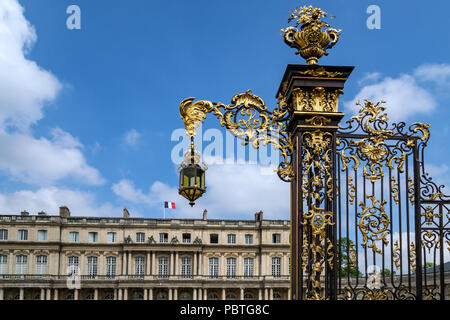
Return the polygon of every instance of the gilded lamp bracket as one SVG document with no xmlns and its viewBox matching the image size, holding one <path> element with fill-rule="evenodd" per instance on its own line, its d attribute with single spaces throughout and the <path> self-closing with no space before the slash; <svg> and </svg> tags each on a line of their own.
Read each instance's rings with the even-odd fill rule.
<svg viewBox="0 0 450 320">
<path fill-rule="evenodd" d="M 257 150 L 261 144 L 265 146 L 271 143 L 274 148 L 279 151 L 282 158 L 276 172 L 283 181 L 290 182 L 294 180 L 295 176 L 291 161 L 293 150 L 292 136 L 286 130 L 289 114 L 286 102 L 284 97 L 279 96 L 278 102 L 278 106 L 271 111 L 267 110 L 264 100 L 248 91 L 240 93 L 232 97 L 231 104 L 218 103 L 205 100 L 194 101 L 193 97 L 184 99 L 180 104 L 180 115 L 183 120 L 186 129 L 186 133 L 192 140 L 196 133 L 196 128 L 204 121 L 207 113 L 211 113 L 219 119 L 221 126 L 226 128 L 236 137 L 241 140 L 243 145 L 251 144 Z"/>
</svg>

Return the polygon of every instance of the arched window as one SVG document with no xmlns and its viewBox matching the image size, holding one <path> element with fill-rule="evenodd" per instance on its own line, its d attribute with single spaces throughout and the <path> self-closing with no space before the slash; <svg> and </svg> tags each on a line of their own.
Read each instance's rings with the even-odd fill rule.
<svg viewBox="0 0 450 320">
<path fill-rule="evenodd" d="M 85 296 L 85 300 L 94 300 L 94 292 L 90 292 Z"/>
<path fill-rule="evenodd" d="M 187 292 L 182 292 L 179 296 L 179 300 L 192 300 L 191 294 Z"/>
<path fill-rule="evenodd" d="M 47 256 L 43 255 L 38 255 L 40 256 L 36 256 L 36 274 L 40 275 L 44 275 L 47 274 Z"/>
<path fill-rule="evenodd" d="M 209 295 L 208 293 L 207 300 L 219 300 L 218 295 L 215 293 L 210 293 Z"/>
<path fill-rule="evenodd" d="M 27 274 L 27 256 L 25 255 L 19 255 L 17 256 L 16 257 L 16 274 L 21 275 Z"/>
<path fill-rule="evenodd" d="M 143 300 L 144 296 L 143 298 L 143 293 L 140 291 L 135 291 L 133 295 L 132 300 Z"/>
<path fill-rule="evenodd" d="M 168 295 L 166 291 L 159 291 L 156 296 L 156 300 L 168 300 Z"/>
<path fill-rule="evenodd" d="M 70 293 L 66 296 L 66 300 L 74 300 L 74 293 Z"/>
<path fill-rule="evenodd" d="M 251 293 L 245 293 L 244 296 L 244 300 L 254 300 L 254 295 Z"/>
<path fill-rule="evenodd" d="M 226 300 L 237 300 L 237 298 L 235 294 L 233 293 L 228 293 L 226 296 Z"/>
<path fill-rule="evenodd" d="M 114 292 L 106 292 L 104 296 L 104 300 L 114 300 Z"/>
<path fill-rule="evenodd" d="M 281 293 L 275 292 L 273 294 L 273 300 L 281 300 L 282 298 L 280 294 Z"/>
</svg>

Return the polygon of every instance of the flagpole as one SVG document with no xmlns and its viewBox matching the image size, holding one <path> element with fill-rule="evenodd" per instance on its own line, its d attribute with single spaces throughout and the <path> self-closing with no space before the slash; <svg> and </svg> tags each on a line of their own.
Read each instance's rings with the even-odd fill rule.
<svg viewBox="0 0 450 320">
<path fill-rule="evenodd" d="M 164 220 L 165 218 L 165 203 L 163 207 L 163 213 L 164 211 L 163 215 Z"/>
</svg>

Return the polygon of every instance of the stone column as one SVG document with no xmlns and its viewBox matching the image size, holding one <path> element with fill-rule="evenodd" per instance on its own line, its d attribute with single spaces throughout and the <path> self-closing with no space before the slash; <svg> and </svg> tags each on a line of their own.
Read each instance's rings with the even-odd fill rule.
<svg viewBox="0 0 450 320">
<path fill-rule="evenodd" d="M 222 300 L 226 300 L 226 292 L 225 288 L 222 288 Z"/>
<path fill-rule="evenodd" d="M 127 255 L 126 251 L 123 252 L 122 267 L 122 275 L 126 275 L 127 273 L 127 269 L 126 265 L 127 259 Z"/>
<path fill-rule="evenodd" d="M 268 300 L 269 299 L 268 294 L 268 288 L 265 288 L 264 291 L 264 300 Z"/>
<path fill-rule="evenodd" d="M 240 288 L 240 300 L 244 300 L 244 289 L 242 288 Z"/>
<path fill-rule="evenodd" d="M 41 288 L 40 293 L 40 300 L 45 300 L 45 289 Z"/>
<path fill-rule="evenodd" d="M 150 288 L 149 291 L 148 299 L 151 300 L 153 300 L 153 288 Z"/>
<path fill-rule="evenodd" d="M 25 289 L 21 288 L 19 290 L 19 298 L 20 300 L 24 300 L 24 290 Z"/>
<path fill-rule="evenodd" d="M 198 268 L 198 272 L 197 274 L 201 276 L 203 276 L 203 256 L 202 252 L 199 252 L 199 259 Z"/>
<path fill-rule="evenodd" d="M 59 298 L 59 293 L 57 288 L 55 288 L 54 291 L 54 300 L 58 300 Z"/>
<path fill-rule="evenodd" d="M 269 299 L 269 300 L 273 300 L 273 288 L 270 288 Z"/>
<path fill-rule="evenodd" d="M 177 276 L 179 273 L 178 269 L 178 265 L 179 255 L 177 251 L 175 254 L 174 272 L 174 276 L 175 275 Z"/>
<path fill-rule="evenodd" d="M 193 276 L 196 276 L 197 274 L 197 261 L 198 255 L 197 257 L 197 252 L 194 253 L 193 264 Z"/>
<path fill-rule="evenodd" d="M 174 273 L 174 254 L 172 251 L 170 255 L 169 270 L 169 275 L 173 275 Z"/>
<path fill-rule="evenodd" d="M 4 289 L 2 288 L 0 288 L 0 300 L 4 300 Z M 42 288 L 41 290 L 41 301 L 42 299 Z"/>
<path fill-rule="evenodd" d="M 94 300 L 98 300 L 98 290 L 96 287 L 94 290 Z"/>
<path fill-rule="evenodd" d="M 157 274 L 156 257 L 156 252 L 152 252 L 152 274 L 155 275 Z"/>
<path fill-rule="evenodd" d="M 78 298 L 79 292 L 78 294 L 79 289 L 74 289 L 74 300 L 78 300 Z"/>
<path fill-rule="evenodd" d="M 128 253 L 128 273 L 126 274 L 131 275 L 133 274 L 132 268 L 131 270 L 132 266 L 132 254 L 130 250 Z"/>
<path fill-rule="evenodd" d="M 49 288 L 47 289 L 46 290 L 46 300 L 51 300 L 51 289 Z"/>
<path fill-rule="evenodd" d="M 207 300 L 207 290 L 205 287 L 203 290 L 203 300 Z"/>
<path fill-rule="evenodd" d="M 260 287 L 258 290 L 258 300 L 262 300 L 262 290 Z"/>
<path fill-rule="evenodd" d="M 9 272 L 7 273 L 12 274 L 14 274 L 15 273 L 13 267 L 14 266 L 16 261 L 14 259 L 14 254 L 12 250 L 11 251 L 9 257 Z"/>
<path fill-rule="evenodd" d="M 114 300 L 118 300 L 118 289 L 114 289 Z"/>
<path fill-rule="evenodd" d="M 195 287 L 193 290 L 193 300 L 197 300 L 197 290 Z"/>
<path fill-rule="evenodd" d="M 174 288 L 173 291 L 174 292 L 173 295 L 173 300 L 178 300 L 178 292 L 177 288 Z"/>
<path fill-rule="evenodd" d="M 150 275 L 151 271 L 151 256 L 150 252 L 147 252 L 146 267 L 146 275 Z"/>
<path fill-rule="evenodd" d="M 125 288 L 122 290 L 124 291 L 123 294 L 123 300 L 128 300 L 128 290 L 129 289 Z"/>
<path fill-rule="evenodd" d="M 203 290 L 200 288 L 198 288 L 198 300 L 202 300 L 203 298 Z"/>
<path fill-rule="evenodd" d="M 288 295 L 287 300 L 291 300 L 291 290 L 289 287 L 288 291 Z"/>
<path fill-rule="evenodd" d="M 118 300 L 123 300 L 123 296 L 122 289 L 118 289 Z"/>
<path fill-rule="evenodd" d="M 144 295 L 143 299 L 146 300 L 148 300 L 148 290 L 144 288 L 143 291 L 144 291 Z"/>
<path fill-rule="evenodd" d="M 172 295 L 172 290 L 170 287 L 168 295 L 168 300 L 173 300 Z"/>
</svg>

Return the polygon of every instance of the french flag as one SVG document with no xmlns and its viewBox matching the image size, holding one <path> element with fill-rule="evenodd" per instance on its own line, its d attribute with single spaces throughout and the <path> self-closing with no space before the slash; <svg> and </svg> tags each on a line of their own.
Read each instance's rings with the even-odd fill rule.
<svg viewBox="0 0 450 320">
<path fill-rule="evenodd" d="M 165 201 L 164 204 L 164 208 L 176 209 L 175 204 L 174 202 L 169 202 Z"/>
</svg>

